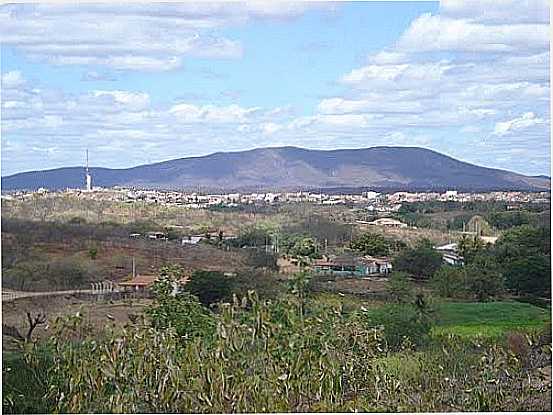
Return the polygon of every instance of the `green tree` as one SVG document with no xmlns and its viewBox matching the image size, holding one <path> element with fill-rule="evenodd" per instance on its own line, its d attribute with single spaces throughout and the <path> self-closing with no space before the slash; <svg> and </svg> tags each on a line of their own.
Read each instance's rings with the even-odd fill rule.
<svg viewBox="0 0 553 415">
<path fill-rule="evenodd" d="M 407 345 L 412 346 L 422 346 L 428 342 L 432 325 L 432 320 L 425 314 L 421 313 L 415 305 L 406 303 L 402 304 L 387 305 L 379 308 L 372 313 L 369 318 L 371 324 L 381 325 L 383 328 L 383 335 L 390 350 L 396 351 Z"/>
<path fill-rule="evenodd" d="M 463 257 L 465 264 L 470 263 L 476 256 L 484 251 L 485 247 L 484 243 L 478 236 L 470 237 L 463 235 L 459 241 L 458 246 L 459 254 Z"/>
<path fill-rule="evenodd" d="M 444 265 L 435 273 L 434 273 L 431 279 L 431 286 L 437 294 L 443 297 L 463 297 L 465 294 L 465 270 L 460 267 L 448 265 Z"/>
<path fill-rule="evenodd" d="M 385 255 L 389 255 L 391 251 L 391 245 L 389 241 L 380 234 L 370 233 L 363 233 L 357 237 L 351 242 L 350 246 L 352 250 L 359 252 L 364 255 L 378 256 Z"/>
<path fill-rule="evenodd" d="M 290 248 L 288 252 L 290 255 L 297 258 L 302 257 L 315 258 L 320 257 L 319 253 L 319 249 L 318 245 L 314 239 L 310 237 L 300 237 L 295 240 L 293 244 Z"/>
<path fill-rule="evenodd" d="M 513 290 L 518 294 L 526 294 L 543 297 L 549 297 L 551 292 L 551 257 L 541 254 L 536 254 L 529 256 L 516 258 L 510 261 L 505 267 L 504 274 L 507 288 Z"/>
<path fill-rule="evenodd" d="M 403 271 L 408 273 L 419 279 L 427 279 L 435 273 L 440 267 L 442 263 L 442 255 L 434 249 L 431 242 L 427 239 L 423 239 L 418 242 L 414 248 L 408 248 L 401 251 L 397 257 L 393 260 L 394 271 Z"/>
<path fill-rule="evenodd" d="M 193 272 L 191 277 L 184 287 L 185 290 L 198 297 L 200 302 L 205 305 L 209 305 L 216 302 L 228 300 L 232 299 L 232 282 L 230 278 L 226 276 L 221 272 L 215 271 L 209 271 L 199 270 Z"/>
<path fill-rule="evenodd" d="M 97 256 L 98 252 L 98 249 L 95 247 L 90 247 L 88 251 L 88 255 L 91 260 L 95 260 Z"/>
<path fill-rule="evenodd" d="M 177 264 L 161 268 L 159 278 L 153 285 L 154 299 L 153 304 L 146 309 L 146 313 L 149 317 L 153 327 L 165 329 L 170 327 L 174 328 L 179 337 L 184 339 L 188 339 L 199 336 L 204 336 L 214 331 L 214 320 L 212 315 L 199 301 L 197 297 L 182 289 L 180 281 L 184 273 L 183 269 Z"/>
<path fill-rule="evenodd" d="M 502 271 L 506 279 L 506 286 L 520 294 L 548 297 L 551 292 L 551 264 L 550 233 L 549 229 L 525 225 L 514 227 L 504 233 L 497 242 L 493 250 Z"/>
<path fill-rule="evenodd" d="M 412 283 L 408 280 L 408 274 L 404 272 L 393 272 L 391 276 L 387 282 L 387 289 L 389 294 L 395 302 L 400 303 L 406 303 L 410 302 L 413 298 L 413 287 Z"/>
<path fill-rule="evenodd" d="M 471 294 L 475 296 L 478 301 L 485 301 L 502 294 L 504 287 L 504 278 L 494 257 L 490 255 L 478 255 L 471 263 L 465 267 L 466 277 L 466 288 Z"/>
</svg>

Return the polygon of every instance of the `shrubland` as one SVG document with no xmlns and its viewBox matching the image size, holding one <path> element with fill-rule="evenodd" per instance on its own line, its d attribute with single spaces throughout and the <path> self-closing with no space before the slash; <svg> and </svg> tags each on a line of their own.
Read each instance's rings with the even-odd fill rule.
<svg viewBox="0 0 553 415">
<path fill-rule="evenodd" d="M 207 308 L 185 288 L 174 291 L 179 270 L 166 268 L 157 284 L 154 302 L 144 319 L 121 329 L 108 326 L 101 333 L 93 332 L 81 314 L 59 319 L 51 325 L 49 338 L 41 342 L 24 344 L 22 354 L 4 366 L 4 411 L 91 413 L 136 412 L 224 413 L 236 412 L 451 411 L 547 410 L 552 406 L 545 394 L 549 386 L 539 378 L 538 367 L 550 358 L 550 335 L 546 332 L 511 333 L 505 340 L 432 333 L 438 316 L 422 295 L 416 295 L 399 304 L 382 307 L 365 307 L 356 302 L 326 301 L 310 291 L 308 275 L 300 273 L 290 280 L 288 291 L 273 299 L 261 297 L 253 290 Z M 32 378 L 34 398 L 26 400 L 17 391 L 29 390 L 21 376 Z"/>
</svg>

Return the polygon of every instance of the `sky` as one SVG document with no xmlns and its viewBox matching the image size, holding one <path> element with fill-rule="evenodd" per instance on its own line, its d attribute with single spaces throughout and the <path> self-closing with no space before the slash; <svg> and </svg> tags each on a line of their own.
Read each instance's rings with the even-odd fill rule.
<svg viewBox="0 0 553 415">
<path fill-rule="evenodd" d="M 471 163 L 534 175 L 550 175 L 549 1 L 545 0 L 447 0 L 439 2 L 283 2 L 215 3 L 197 2 L 167 3 L 13 4 L 0 6 L 1 88 L 1 172 L 3 176 L 24 171 L 83 165 L 88 147 L 91 166 L 122 168 L 177 158 L 271 146 L 295 146 L 316 149 L 360 148 L 384 145 L 425 147 Z"/>
</svg>

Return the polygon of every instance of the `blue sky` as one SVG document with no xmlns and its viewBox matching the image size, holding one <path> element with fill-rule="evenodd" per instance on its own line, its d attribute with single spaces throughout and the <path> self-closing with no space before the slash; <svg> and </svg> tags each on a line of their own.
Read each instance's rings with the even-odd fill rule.
<svg viewBox="0 0 553 415">
<path fill-rule="evenodd" d="M 439 2 L 233 3 L 38 5 L 9 5 L 0 7 L 0 33 L 2 57 L 2 174 L 83 164 L 85 147 L 89 149 L 93 166 L 124 167 L 181 157 L 267 146 L 291 145 L 322 149 L 367 147 L 377 145 L 410 145 L 430 148 L 469 162 L 531 174 L 549 174 L 549 15 L 547 1 L 445 1 Z"/>
</svg>

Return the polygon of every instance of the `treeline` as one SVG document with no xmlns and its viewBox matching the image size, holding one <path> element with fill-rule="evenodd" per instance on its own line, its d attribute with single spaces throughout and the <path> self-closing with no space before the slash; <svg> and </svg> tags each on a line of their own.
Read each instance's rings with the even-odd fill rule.
<svg viewBox="0 0 553 415">
<path fill-rule="evenodd" d="M 528 203 L 522 204 L 512 211 L 508 209 L 509 204 L 505 202 L 492 201 L 459 202 L 453 201 L 431 201 L 427 202 L 413 202 L 403 203 L 398 212 L 392 215 L 410 225 L 425 228 L 440 228 L 450 230 L 463 230 L 467 223 L 476 215 L 483 217 L 492 227 L 498 230 L 508 229 L 515 226 L 525 225 L 550 227 L 550 204 L 544 203 Z"/>
</svg>

